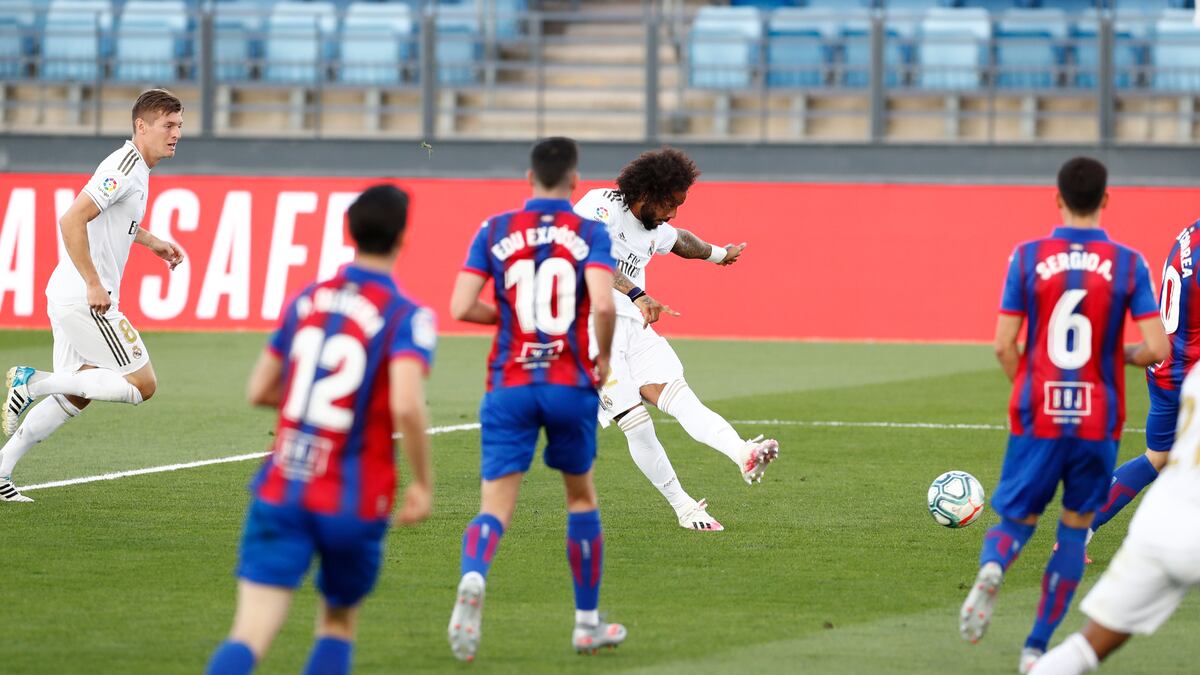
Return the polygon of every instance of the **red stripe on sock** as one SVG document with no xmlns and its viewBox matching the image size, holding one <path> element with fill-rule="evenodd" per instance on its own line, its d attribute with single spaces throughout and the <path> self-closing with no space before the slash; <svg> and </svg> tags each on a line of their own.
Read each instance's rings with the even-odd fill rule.
<svg viewBox="0 0 1200 675">
<path fill-rule="evenodd" d="M 590 586 L 594 588 L 598 585 L 600 578 L 603 553 L 603 535 L 601 534 L 590 543 L 591 568 Z"/>
<path fill-rule="evenodd" d="M 473 524 L 468 527 L 466 541 L 464 549 L 464 553 L 467 558 L 475 558 L 477 554 L 479 535 L 480 537 L 480 525 Z"/>
<path fill-rule="evenodd" d="M 582 585 L 582 551 L 579 543 L 573 540 L 568 540 L 567 544 L 569 564 L 572 570 L 574 580 L 577 585 Z"/>
</svg>

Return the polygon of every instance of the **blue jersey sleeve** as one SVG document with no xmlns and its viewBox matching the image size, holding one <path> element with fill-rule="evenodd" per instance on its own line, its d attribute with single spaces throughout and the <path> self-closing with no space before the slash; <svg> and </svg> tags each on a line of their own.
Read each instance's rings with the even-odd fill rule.
<svg viewBox="0 0 1200 675">
<path fill-rule="evenodd" d="M 268 342 L 268 348 L 278 357 L 284 360 L 290 352 L 291 343 L 295 333 L 298 321 L 297 300 L 307 294 L 308 290 L 296 296 L 287 306 L 281 317 L 280 324 L 270 336 Z"/>
<path fill-rule="evenodd" d="M 469 248 L 467 257 L 463 269 L 474 271 L 487 276 L 491 275 L 488 258 L 489 251 L 488 242 L 488 221 L 484 221 L 474 238 Z"/>
<path fill-rule="evenodd" d="M 436 321 L 433 312 L 427 308 L 417 307 L 401 318 L 394 335 L 389 352 L 389 358 L 411 357 L 421 361 L 427 371 L 432 365 L 437 340 Z"/>
<path fill-rule="evenodd" d="M 1016 314 L 1026 314 L 1025 294 L 1022 286 L 1021 257 L 1021 248 L 1017 247 L 1010 256 L 1008 272 L 1006 276 L 1000 309 L 1001 313 Z"/>
<path fill-rule="evenodd" d="M 1140 320 L 1158 314 L 1159 308 L 1154 296 L 1153 286 L 1148 266 L 1143 256 L 1134 253 L 1135 263 L 1133 286 L 1129 303 L 1130 313 L 1135 320 Z"/>
<path fill-rule="evenodd" d="M 612 246 L 611 239 L 604 224 L 593 220 L 589 253 L 584 266 L 598 265 L 611 270 L 616 266 L 612 253 Z"/>
</svg>

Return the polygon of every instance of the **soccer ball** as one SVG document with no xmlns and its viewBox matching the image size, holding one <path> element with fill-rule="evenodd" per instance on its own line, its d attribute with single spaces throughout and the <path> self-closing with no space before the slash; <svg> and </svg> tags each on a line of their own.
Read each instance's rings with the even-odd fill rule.
<svg viewBox="0 0 1200 675">
<path fill-rule="evenodd" d="M 976 520 L 983 511 L 985 504 L 985 495 L 982 485 L 975 477 L 965 471 L 948 471 L 935 478 L 928 491 L 928 508 L 934 520 L 940 525 L 950 528 L 961 528 L 969 525 Z"/>
</svg>

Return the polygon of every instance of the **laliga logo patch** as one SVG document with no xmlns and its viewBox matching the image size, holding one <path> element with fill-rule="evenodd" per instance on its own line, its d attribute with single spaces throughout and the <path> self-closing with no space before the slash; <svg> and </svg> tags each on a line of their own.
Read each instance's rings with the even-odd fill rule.
<svg viewBox="0 0 1200 675">
<path fill-rule="evenodd" d="M 102 193 L 110 197 L 118 188 L 119 184 L 116 178 L 110 176 L 103 179 L 99 188 Z"/>
<path fill-rule="evenodd" d="M 604 222 L 607 222 L 609 218 L 609 211 L 604 207 L 598 207 L 595 214 L 597 219 Z"/>
</svg>

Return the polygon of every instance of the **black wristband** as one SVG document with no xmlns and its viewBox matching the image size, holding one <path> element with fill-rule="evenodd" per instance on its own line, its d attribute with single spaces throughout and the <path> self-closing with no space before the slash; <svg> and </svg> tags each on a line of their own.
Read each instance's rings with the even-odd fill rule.
<svg viewBox="0 0 1200 675">
<path fill-rule="evenodd" d="M 641 288 L 634 286 L 626 294 L 630 299 L 631 301 L 635 301 L 646 294 Z"/>
</svg>

